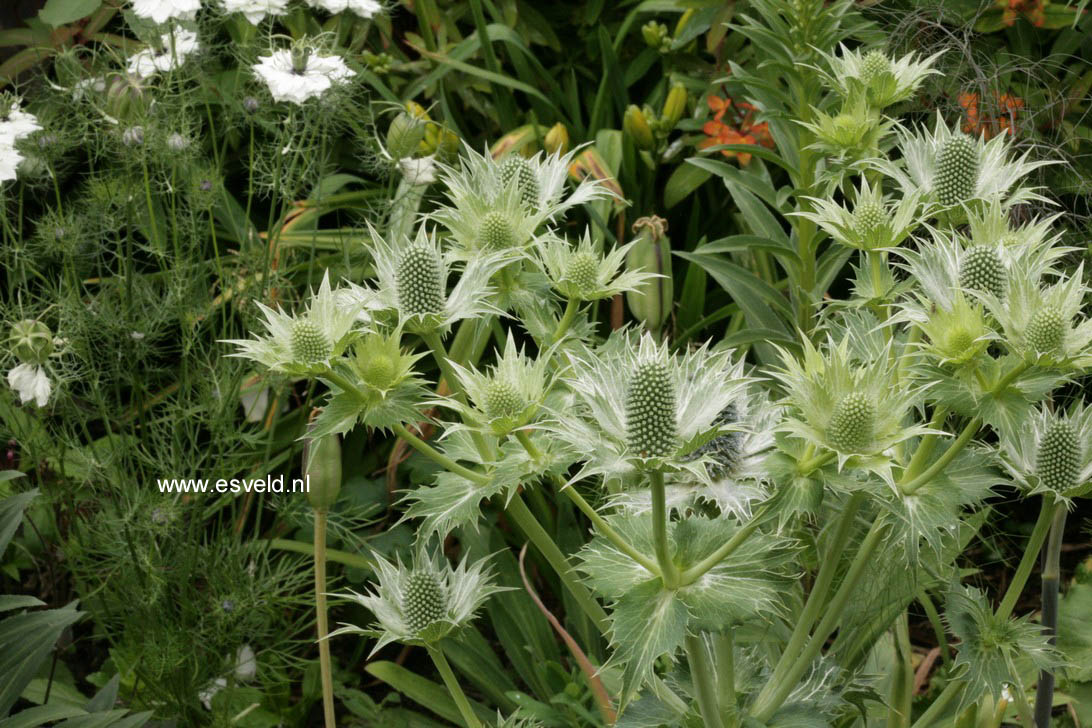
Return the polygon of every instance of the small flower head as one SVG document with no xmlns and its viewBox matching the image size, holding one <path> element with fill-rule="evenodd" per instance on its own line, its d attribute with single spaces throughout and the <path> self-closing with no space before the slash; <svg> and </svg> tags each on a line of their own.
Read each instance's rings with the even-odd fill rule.
<svg viewBox="0 0 1092 728">
<path fill-rule="evenodd" d="M 150 78 L 160 73 L 166 73 L 180 67 L 188 58 L 200 49 L 196 32 L 177 26 L 159 37 L 157 47 L 148 47 L 130 57 L 127 70 L 129 75 L 141 80 Z"/>
<path fill-rule="evenodd" d="M 147 19 L 161 25 L 169 20 L 194 20 L 201 4 L 200 0 L 133 0 L 132 7 L 133 13 L 139 17 Z"/>
<path fill-rule="evenodd" d="M 518 189 L 521 202 L 530 208 L 537 206 L 541 193 L 540 184 L 535 170 L 527 159 L 517 154 L 508 154 L 499 165 L 499 175 L 501 184 L 505 186 L 511 186 Z"/>
<path fill-rule="evenodd" d="M 310 99 L 320 97 L 333 87 L 344 84 L 355 74 L 339 56 L 316 53 L 314 47 L 305 41 L 297 43 L 292 49 L 273 50 L 268 56 L 263 56 L 252 67 L 255 74 L 265 82 L 274 100 L 290 102 L 300 106 Z"/>
<path fill-rule="evenodd" d="M 930 311 L 923 306 L 917 311 L 920 315 L 912 317 L 917 322 L 928 341 L 925 351 L 936 358 L 942 364 L 961 365 L 972 361 L 987 348 L 993 334 L 984 317 L 981 305 L 970 302 L 965 296 L 957 294 L 953 299 L 950 310 L 937 306 Z"/>
<path fill-rule="evenodd" d="M 238 12 L 243 14 L 247 21 L 253 25 L 257 25 L 268 16 L 281 16 L 287 12 L 288 0 L 221 0 L 224 11 L 228 13 Z"/>
<path fill-rule="evenodd" d="M 48 402 L 52 389 L 52 383 L 44 367 L 35 364 L 21 363 L 11 369 L 7 375 L 8 384 L 19 396 L 21 403 L 25 404 L 33 400 L 38 408 L 45 407 Z"/>
<path fill-rule="evenodd" d="M 533 359 L 517 348 L 510 331 L 504 352 L 487 372 L 481 372 L 472 367 L 465 368 L 453 362 L 451 364 L 474 407 L 464 409 L 468 421 L 479 423 L 479 428 L 491 434 L 501 436 L 530 424 L 536 416 L 549 388 L 548 369 L 549 357 L 543 356 Z M 451 406 L 463 409 L 458 403 L 450 402 Z"/>
<path fill-rule="evenodd" d="M 1067 411 L 1053 412 L 1044 407 L 1035 409 L 1017 430 L 1003 432 L 999 446 L 1002 463 L 1016 482 L 1030 494 L 1049 493 L 1060 499 L 1068 499 L 1084 494 L 1092 478 L 1092 409 L 1079 402 Z"/>
<path fill-rule="evenodd" d="M 910 98 L 928 76 L 940 72 L 932 68 L 940 53 L 917 61 L 917 55 L 912 53 L 895 60 L 890 59 L 880 50 L 851 50 L 841 45 L 839 54 L 824 54 L 830 71 L 819 69 L 823 81 L 838 92 L 844 98 L 849 98 L 862 92 L 874 108 L 881 109 Z"/>
<path fill-rule="evenodd" d="M 844 245 L 863 250 L 873 250 L 893 248 L 902 243 L 920 224 L 918 212 L 921 200 L 918 194 L 905 195 L 896 203 L 884 194 L 881 186 L 872 187 L 862 175 L 852 210 L 826 198 L 808 198 L 814 208 L 814 212 L 799 212 L 794 214 L 811 220 L 817 224 L 836 241 Z"/>
<path fill-rule="evenodd" d="M 625 265 L 626 255 L 638 241 L 614 248 L 605 257 L 591 240 L 590 230 L 586 230 L 578 244 L 574 246 L 559 236 L 549 236 L 544 244 L 538 248 L 538 262 L 554 289 L 566 298 L 587 301 L 599 300 L 612 297 L 623 292 L 635 290 L 645 281 L 659 276 L 642 270 L 629 270 Z"/>
<path fill-rule="evenodd" d="M 814 114 L 815 122 L 799 122 L 811 131 L 817 139 L 812 148 L 844 160 L 855 161 L 875 153 L 879 146 L 879 142 L 888 134 L 894 123 L 881 117 L 867 102 L 863 96 L 845 103 L 839 114 L 831 115 L 817 109 Z"/>
<path fill-rule="evenodd" d="M 325 273 L 318 292 L 313 297 L 305 313 L 293 316 L 257 303 L 265 316 L 266 336 L 253 339 L 224 341 L 240 348 L 230 356 L 252 359 L 275 371 L 298 375 L 311 374 L 325 370 L 331 359 L 341 355 L 354 336 L 353 326 L 358 312 L 353 308 L 337 305 L 337 298 L 330 288 L 328 273 Z"/>
<path fill-rule="evenodd" d="M 367 594 L 352 592 L 335 596 L 345 597 L 365 607 L 375 615 L 376 623 L 370 629 L 347 624 L 331 633 L 331 637 L 340 634 L 362 634 L 379 638 L 371 654 L 392 642 L 415 645 L 432 645 L 454 630 L 468 624 L 481 606 L 492 594 L 508 590 L 493 584 L 487 557 L 472 564 L 465 558 L 453 569 L 440 553 L 421 550 L 410 567 L 403 565 L 400 558 L 393 564 L 378 554 L 374 554 L 378 584 Z"/>
</svg>

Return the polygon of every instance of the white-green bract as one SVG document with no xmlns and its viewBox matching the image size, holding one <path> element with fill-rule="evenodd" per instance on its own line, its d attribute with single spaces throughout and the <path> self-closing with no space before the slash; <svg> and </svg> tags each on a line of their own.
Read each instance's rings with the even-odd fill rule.
<svg viewBox="0 0 1092 728">
<path fill-rule="evenodd" d="M 1014 481 L 1029 494 L 1049 494 L 1062 501 L 1070 502 L 1072 498 L 1086 493 L 1092 477 L 1092 409 L 1079 402 L 1068 409 L 1052 412 L 1046 407 L 1035 408 L 1018 429 L 1003 431 L 998 447 L 1001 462 Z"/>
<path fill-rule="evenodd" d="M 660 276 L 654 273 L 624 268 L 626 255 L 637 241 L 615 247 L 605 255 L 593 244 L 589 229 L 584 234 L 576 245 L 561 237 L 554 235 L 547 236 L 543 244 L 538 245 L 535 252 L 536 260 L 556 291 L 567 298 L 585 301 L 599 300 L 636 289 L 645 281 Z"/>
<path fill-rule="evenodd" d="M 563 378 L 572 396 L 558 406 L 544 425 L 577 453 L 583 465 L 572 481 L 600 474 L 607 482 L 625 478 L 646 467 L 684 471 L 696 481 L 708 484 L 713 481 L 707 465 L 712 460 L 710 456 L 691 457 L 698 448 L 723 431 L 716 418 L 741 395 L 749 380 L 743 375 L 742 362 L 734 360 L 732 352 L 705 347 L 672 355 L 665 344 L 657 344 L 650 334 L 621 329 L 600 347 L 584 349 L 572 355 L 572 365 Z M 667 411 L 644 413 L 655 421 L 661 418 L 674 425 L 674 442 L 665 450 L 649 454 L 635 451 L 633 437 L 634 423 L 624 405 L 630 397 L 635 375 L 641 367 L 650 364 L 661 368 L 674 400 Z"/>
<path fill-rule="evenodd" d="M 331 595 L 351 600 L 371 611 L 376 620 L 372 628 L 346 624 L 330 633 L 330 637 L 342 634 L 359 634 L 377 637 L 370 655 L 393 641 L 408 644 L 432 644 L 452 631 L 469 623 L 477 611 L 492 594 L 509 590 L 493 583 L 487 557 L 472 563 L 465 556 L 454 569 L 438 552 L 420 551 L 411 566 L 404 565 L 399 556 L 393 564 L 378 553 L 373 555 L 378 582 L 366 595 L 355 592 Z"/>
<path fill-rule="evenodd" d="M 813 221 L 829 234 L 834 240 L 844 245 L 863 250 L 876 250 L 897 247 L 922 223 L 919 208 L 921 204 L 921 192 L 915 192 L 902 196 L 893 202 L 890 195 L 884 195 L 880 185 L 873 186 L 862 175 L 852 209 L 848 209 L 843 204 L 827 198 L 807 198 L 813 205 L 815 211 L 800 211 L 793 214 Z"/>
<path fill-rule="evenodd" d="M 829 72 L 821 66 L 812 66 L 825 83 L 847 99 L 864 89 L 870 102 L 881 108 L 906 100 L 916 91 L 928 76 L 940 72 L 931 67 L 943 53 L 938 53 L 920 60 L 912 53 L 892 61 L 880 50 L 850 50 L 843 44 L 839 44 L 839 54 L 827 54 L 820 51 L 830 68 Z"/>
</svg>

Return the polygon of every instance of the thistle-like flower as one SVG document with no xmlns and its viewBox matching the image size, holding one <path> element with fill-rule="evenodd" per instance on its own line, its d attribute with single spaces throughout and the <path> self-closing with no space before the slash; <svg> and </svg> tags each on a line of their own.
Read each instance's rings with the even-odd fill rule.
<svg viewBox="0 0 1092 728">
<path fill-rule="evenodd" d="M 305 313 L 298 315 L 291 315 L 270 308 L 261 303 L 257 304 L 265 316 L 266 335 L 255 339 L 227 340 L 223 342 L 237 346 L 240 350 L 228 356 L 251 359 L 274 371 L 295 375 L 316 374 L 327 369 L 331 360 L 341 355 L 355 336 L 354 326 L 358 312 L 349 307 L 339 306 L 331 289 L 328 271 L 323 277 L 318 293 L 313 296 Z"/>
<path fill-rule="evenodd" d="M 819 110 L 814 111 L 814 122 L 798 122 L 816 136 L 816 142 L 809 147 L 847 161 L 855 161 L 877 152 L 880 140 L 887 136 L 894 125 L 893 121 L 884 118 L 862 97 L 845 102 L 839 114 L 831 115 Z"/>
<path fill-rule="evenodd" d="M 449 294 L 448 280 L 457 262 L 457 255 L 442 250 L 437 237 L 422 224 L 413 240 L 387 241 L 371 228 L 371 252 L 375 260 L 378 282 L 376 298 L 386 308 L 395 312 L 408 330 L 419 332 L 444 331 L 457 320 L 501 313 L 488 301 L 494 290 L 489 283 L 491 276 L 510 259 L 503 252 L 480 256 L 461 264 L 461 275 Z"/>
<path fill-rule="evenodd" d="M 834 89 L 844 98 L 850 98 L 863 91 L 871 105 L 880 109 L 910 98 L 928 76 L 940 72 L 931 67 L 942 53 L 918 60 L 917 54 L 912 53 L 895 60 L 890 59 L 880 50 L 850 50 L 840 43 L 839 55 L 822 53 L 831 71 L 819 67 L 815 68 L 826 85 Z"/>
<path fill-rule="evenodd" d="M 791 409 L 778 429 L 835 451 L 841 468 L 850 457 L 858 456 L 861 465 L 891 482 L 890 459 L 884 454 L 896 444 L 912 437 L 929 433 L 929 428 L 922 426 L 905 426 L 907 412 L 920 396 L 921 389 L 912 387 L 900 379 L 901 372 L 890 366 L 887 355 L 875 357 L 868 363 L 853 363 L 847 335 L 838 346 L 831 340 L 821 351 L 805 339 L 803 357 L 799 360 L 789 352 L 782 352 L 783 367 L 775 371 L 788 394 L 783 402 Z"/>
<path fill-rule="evenodd" d="M 1012 478 L 1029 494 L 1052 493 L 1057 499 L 1066 500 L 1085 494 L 1092 479 L 1092 409 L 1077 401 L 1067 412 L 1052 412 L 1044 407 L 1034 409 L 1018 430 L 1002 432 L 999 448 L 1003 465 Z"/>
<path fill-rule="evenodd" d="M 1015 184 L 1031 172 L 1053 162 L 1047 161 L 1028 161 L 1028 151 L 1014 160 L 1008 135 L 999 135 L 987 142 L 982 138 L 972 138 L 957 128 L 950 128 L 944 124 L 939 112 L 932 133 L 923 128 L 915 132 L 900 129 L 898 143 L 903 161 L 898 163 L 885 159 L 872 160 L 873 166 L 897 182 L 905 194 L 921 193 L 924 199 L 944 207 L 956 207 L 980 200 L 1003 200 L 1006 208 L 1014 204 L 1033 201 L 1049 202 L 1031 188 L 1019 186 L 1009 194 Z"/>
<path fill-rule="evenodd" d="M 713 477 L 708 466 L 716 464 L 711 452 L 695 456 L 695 451 L 725 431 L 721 413 L 737 400 L 749 382 L 742 374 L 742 361 L 733 363 L 731 351 L 712 351 L 706 346 L 685 354 L 670 355 L 665 344 L 657 344 L 648 333 L 642 336 L 633 330 L 619 330 L 600 348 L 573 355 L 571 374 L 565 380 L 572 395 L 554 410 L 552 421 L 543 426 L 553 431 L 577 453 L 585 464 L 574 480 L 600 473 L 608 480 L 622 478 L 641 469 L 657 468 L 672 471 L 686 471 L 694 481 L 709 484 Z"/>
<path fill-rule="evenodd" d="M 330 637 L 341 634 L 357 634 L 378 637 L 370 655 L 392 642 L 416 645 L 431 645 L 472 620 L 476 612 L 492 594 L 509 590 L 493 584 L 487 557 L 469 565 L 467 556 L 453 569 L 441 554 L 422 550 L 417 555 L 411 567 L 404 566 L 400 557 L 393 564 L 378 554 L 373 554 L 378 582 L 368 594 L 353 593 L 331 595 L 350 599 L 374 613 L 376 623 L 368 629 L 347 623 L 331 633 Z"/>
<path fill-rule="evenodd" d="M 841 204 L 825 198 L 808 198 L 815 210 L 790 213 L 810 220 L 818 225 L 836 241 L 844 245 L 863 250 L 876 250 L 896 247 L 916 229 L 920 222 L 918 211 L 921 199 L 917 192 L 905 195 L 897 202 L 892 202 L 889 195 L 884 195 L 880 184 L 873 188 L 862 175 L 853 208 L 849 210 Z"/>
<path fill-rule="evenodd" d="M 559 236 L 549 236 L 546 241 L 537 251 L 537 261 L 544 274 L 548 277 L 554 289 L 567 299 L 590 301 L 612 297 L 623 292 L 636 290 L 644 281 L 661 276 L 641 270 L 623 270 L 626 256 L 637 240 L 613 249 L 605 257 L 591 240 L 590 231 L 586 230 L 576 247 Z"/>
</svg>

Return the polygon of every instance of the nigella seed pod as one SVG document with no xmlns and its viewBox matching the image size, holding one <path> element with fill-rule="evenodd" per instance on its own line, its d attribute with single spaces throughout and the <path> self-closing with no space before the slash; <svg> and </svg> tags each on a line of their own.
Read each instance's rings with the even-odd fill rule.
<svg viewBox="0 0 1092 728">
<path fill-rule="evenodd" d="M 291 351 L 296 362 L 306 364 L 312 364 L 324 361 L 331 355 L 333 347 L 327 336 L 318 325 L 305 319 L 299 319 L 293 325 L 291 335 Z"/>
<path fill-rule="evenodd" d="M 598 286 L 598 276 L 599 262 L 593 254 L 585 252 L 573 254 L 569 260 L 565 270 L 564 278 L 583 294 L 593 291 Z"/>
<path fill-rule="evenodd" d="M 666 457 L 676 448 L 675 393 L 667 368 L 662 362 L 648 361 L 638 365 L 630 380 L 625 403 L 627 438 L 629 448 L 641 457 Z"/>
<path fill-rule="evenodd" d="M 498 379 L 489 383 L 484 394 L 483 411 L 490 420 L 515 417 L 521 413 L 526 405 L 517 388 L 507 381 Z"/>
<path fill-rule="evenodd" d="M 973 140 L 965 134 L 956 134 L 943 144 L 936 157 L 935 186 L 937 198 L 940 203 L 948 206 L 956 205 L 973 197 L 978 176 L 979 162 L 978 151 Z"/>
<path fill-rule="evenodd" d="M 1027 327 L 1026 336 L 1028 341 L 1035 351 L 1046 354 L 1059 352 L 1064 345 L 1068 324 L 1062 312 L 1057 306 L 1045 305 L 1034 314 Z"/>
<path fill-rule="evenodd" d="M 436 631 L 430 629 L 446 617 L 447 598 L 444 587 L 435 574 L 429 571 L 414 571 L 406 580 L 402 609 L 406 624 L 410 631 L 429 642 L 429 633 Z"/>
<path fill-rule="evenodd" d="M 12 325 L 9 335 L 9 341 L 10 349 L 21 362 L 37 365 L 43 364 L 53 352 L 54 346 L 54 341 L 52 333 L 48 326 L 42 322 L 30 319 L 26 319 Z"/>
<path fill-rule="evenodd" d="M 828 424 L 827 433 L 830 442 L 839 451 L 845 453 L 864 452 L 872 442 L 875 428 L 876 410 L 874 403 L 863 393 L 855 392 L 843 396 L 835 407 Z"/>
<path fill-rule="evenodd" d="M 988 246 L 976 245 L 966 251 L 960 264 L 959 277 L 959 283 L 963 288 L 992 294 L 1000 300 L 1004 299 L 1006 288 L 1006 271 L 999 255 L 995 248 Z"/>
<path fill-rule="evenodd" d="M 499 250 L 512 247 L 516 245 L 515 234 L 511 221 L 500 211 L 494 211 L 485 215 L 479 227 L 479 240 L 482 247 L 491 250 Z"/>
<path fill-rule="evenodd" d="M 1065 421 L 1056 421 L 1050 424 L 1040 441 L 1036 459 L 1036 472 L 1043 486 L 1057 493 L 1064 493 L 1076 485 L 1079 476 L 1081 455 L 1078 434 L 1072 425 Z"/>
<path fill-rule="evenodd" d="M 145 136 L 144 129 L 140 126 L 134 126 L 127 129 L 123 132 L 121 137 L 122 143 L 128 146 L 139 146 L 143 145 Z"/>
<path fill-rule="evenodd" d="M 534 208 L 538 205 L 540 190 L 538 180 L 530 163 L 521 156 L 512 154 L 506 157 L 500 166 L 499 173 L 502 184 L 506 187 L 515 183 L 519 188 L 523 203 Z"/>
<path fill-rule="evenodd" d="M 445 294 L 440 263 L 435 250 L 423 245 L 410 245 L 402 255 L 396 274 L 396 291 L 399 305 L 405 314 L 412 315 L 438 314 L 443 310 L 445 302 Z"/>
</svg>

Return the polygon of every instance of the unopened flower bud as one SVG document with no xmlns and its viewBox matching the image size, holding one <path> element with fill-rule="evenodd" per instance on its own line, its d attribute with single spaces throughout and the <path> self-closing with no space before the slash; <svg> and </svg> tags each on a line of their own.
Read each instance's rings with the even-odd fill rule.
<svg viewBox="0 0 1092 728">
<path fill-rule="evenodd" d="M 52 332 L 47 325 L 39 321 L 27 319 L 17 322 L 12 326 L 9 336 L 10 349 L 21 362 L 38 365 L 44 363 L 53 352 L 54 344 Z"/>
<path fill-rule="evenodd" d="M 672 129 L 679 121 L 685 113 L 688 99 L 688 94 L 686 88 L 681 84 L 674 84 L 669 91 L 664 104 L 661 116 L 661 122 L 666 130 Z"/>
<path fill-rule="evenodd" d="M 845 453 L 857 453 L 866 451 L 873 440 L 877 412 L 874 403 L 863 393 L 855 392 L 843 396 L 835 406 L 827 428 L 827 435 L 832 445 L 839 451 Z"/>
<path fill-rule="evenodd" d="M 190 145 L 190 140 L 184 136 L 178 133 L 171 133 L 167 140 L 167 145 L 170 150 L 178 152 L 186 150 Z"/>
<path fill-rule="evenodd" d="M 655 20 L 651 20 L 642 26 L 641 30 L 642 36 L 647 46 L 665 53 L 670 46 L 669 30 L 666 25 Z"/>
<path fill-rule="evenodd" d="M 139 126 L 134 126 L 126 129 L 122 134 L 121 141 L 127 146 L 139 146 L 143 145 L 145 136 L 143 127 Z"/>
<path fill-rule="evenodd" d="M 656 215 L 638 219 L 632 228 L 638 234 L 637 241 L 626 255 L 626 268 L 631 271 L 642 270 L 649 273 L 659 274 L 661 277 L 647 279 L 626 294 L 627 304 L 633 316 L 652 332 L 658 332 L 667 322 L 671 313 L 673 298 L 673 283 L 671 275 L 671 246 L 666 234 L 666 221 Z"/>
<path fill-rule="evenodd" d="M 568 132 L 563 123 L 559 122 L 550 128 L 543 140 L 543 147 L 548 154 L 561 155 L 567 153 L 570 147 L 570 140 Z"/>
<path fill-rule="evenodd" d="M 588 293 L 594 290 L 598 285 L 599 261 L 595 255 L 587 252 L 580 252 L 572 255 L 569 260 L 564 275 L 564 280 L 572 283 L 575 288 L 582 293 Z"/>
<path fill-rule="evenodd" d="M 243 99 L 242 105 L 245 111 L 249 113 L 255 113 L 260 107 L 260 103 L 258 99 L 252 96 L 248 96 Z"/>
<path fill-rule="evenodd" d="M 632 104 L 626 109 L 623 120 L 623 130 L 625 134 L 634 144 L 639 149 L 647 151 L 655 148 L 655 138 L 645 114 L 640 108 Z"/>
<path fill-rule="evenodd" d="M 487 418 L 494 420 L 504 418 L 513 418 L 517 416 L 525 409 L 526 405 L 517 388 L 511 383 L 502 379 L 495 379 L 487 385 L 484 396 L 483 410 Z"/>
<path fill-rule="evenodd" d="M 342 482 L 342 460 L 339 436 L 335 432 L 318 438 L 305 440 L 304 453 L 304 470 L 308 487 L 307 498 L 311 507 L 316 510 L 328 510 L 336 503 Z"/>
</svg>

